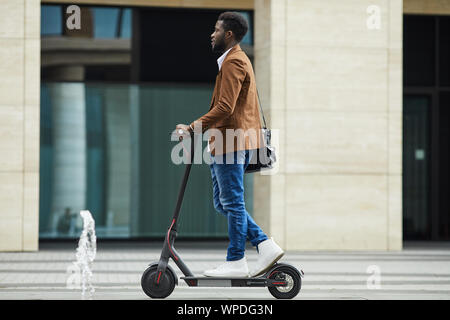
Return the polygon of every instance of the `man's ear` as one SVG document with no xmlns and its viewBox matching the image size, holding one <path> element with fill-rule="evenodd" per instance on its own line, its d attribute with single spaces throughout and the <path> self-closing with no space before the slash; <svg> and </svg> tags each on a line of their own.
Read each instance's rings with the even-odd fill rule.
<svg viewBox="0 0 450 320">
<path fill-rule="evenodd" d="M 230 29 L 229 31 L 226 31 L 225 34 L 225 38 L 227 39 L 231 39 L 233 37 L 233 33 Z"/>
</svg>

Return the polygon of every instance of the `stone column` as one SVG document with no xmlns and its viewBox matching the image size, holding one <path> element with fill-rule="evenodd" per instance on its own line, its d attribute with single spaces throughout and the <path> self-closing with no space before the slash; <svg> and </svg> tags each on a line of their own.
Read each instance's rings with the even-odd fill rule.
<svg viewBox="0 0 450 320">
<path fill-rule="evenodd" d="M 52 206 L 49 222 L 51 224 L 50 229 L 56 231 L 58 220 L 63 217 L 67 208 L 69 208 L 71 213 L 77 213 L 82 210 L 86 209 L 86 127 L 86 110 L 85 87 L 84 83 L 58 83 L 49 85 L 49 89 L 52 103 L 53 135 L 53 183 Z"/>
<path fill-rule="evenodd" d="M 276 175 L 266 176 L 255 175 L 255 216 L 261 227 L 286 249 L 299 250 L 400 250 L 402 246 L 402 209 L 401 205 L 402 159 L 402 1 L 362 0 L 325 1 L 303 0 L 255 0 L 255 71 L 263 105 L 271 128 L 279 130 L 279 167 Z"/>
<path fill-rule="evenodd" d="M 0 251 L 38 250 L 39 173 L 39 153 L 40 83 L 40 0 L 34 0 L 18 1 L 14 0 L 1 0 L 0 6 L 0 155 Z"/>
</svg>

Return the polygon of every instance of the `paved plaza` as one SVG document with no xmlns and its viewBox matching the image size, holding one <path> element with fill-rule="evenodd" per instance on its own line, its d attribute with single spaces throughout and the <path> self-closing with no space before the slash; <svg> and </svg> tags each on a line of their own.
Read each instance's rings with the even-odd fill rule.
<svg viewBox="0 0 450 320">
<path fill-rule="evenodd" d="M 288 251 L 281 261 L 288 262 L 305 272 L 301 290 L 296 299 L 440 299 L 450 299 L 450 243 L 405 243 L 402 252 L 328 252 L 312 251 L 298 252 Z M 74 260 L 77 241 L 61 243 L 41 243 L 39 252 L 0 252 L 0 299 L 26 300 L 31 299 L 81 299 L 81 290 L 68 287 L 71 265 Z M 158 260 L 162 242 L 98 242 L 97 253 L 93 266 L 94 300 L 117 299 L 150 299 L 143 292 L 140 286 L 141 276 L 149 262 Z M 225 260 L 227 242 L 186 242 L 180 241 L 175 245 L 178 251 L 194 274 L 199 275 L 204 270 L 215 266 Z M 189 288 L 181 279 L 178 286 L 167 299 L 274 299 L 266 288 Z M 247 256 L 250 268 L 256 260 L 256 251 L 248 247 Z M 179 277 L 182 276 L 177 267 L 171 262 Z"/>
</svg>

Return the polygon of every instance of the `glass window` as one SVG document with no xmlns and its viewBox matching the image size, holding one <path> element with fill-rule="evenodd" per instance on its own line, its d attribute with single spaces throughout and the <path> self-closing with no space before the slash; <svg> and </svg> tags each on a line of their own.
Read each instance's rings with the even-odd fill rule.
<svg viewBox="0 0 450 320">
<path fill-rule="evenodd" d="M 450 117 L 450 91 L 445 92 L 441 92 L 439 99 L 439 151 L 439 188 L 440 192 L 439 199 L 439 211 L 441 214 L 439 220 L 441 238 L 448 240 L 450 239 L 450 202 L 448 197 L 450 193 Z"/>
<path fill-rule="evenodd" d="M 244 37 L 241 42 L 242 44 L 253 45 L 253 22 L 251 13 L 247 11 L 238 12 L 244 16 L 248 23 L 249 28 L 247 33 Z"/>
<path fill-rule="evenodd" d="M 417 239 L 427 239 L 429 232 L 430 221 L 429 182 L 429 166 L 431 151 L 429 143 L 430 126 L 429 119 L 431 103 L 430 97 L 425 95 L 405 95 L 403 102 L 403 173 L 403 218 L 404 240 Z"/>
<path fill-rule="evenodd" d="M 103 8 L 95 7 L 91 9 L 93 13 L 94 27 L 94 38 L 114 38 L 117 36 L 118 28 L 118 21 L 120 9 L 118 8 Z"/>
<path fill-rule="evenodd" d="M 171 158 L 173 148 L 178 142 L 170 141 L 170 133 L 175 125 L 203 114 L 210 100 L 213 85 L 128 85 L 67 83 L 43 83 L 41 89 L 41 112 L 43 121 L 41 133 L 40 238 L 68 238 L 78 236 L 82 226 L 79 214 L 80 210 L 90 210 L 96 222 L 96 233 L 99 238 L 160 237 L 165 234 L 175 206 L 185 166 L 174 164 Z M 212 189 L 209 165 L 193 165 L 184 199 L 179 227 L 181 237 L 225 237 L 227 233 L 227 221 L 225 217 L 216 213 L 212 201 Z M 252 175 L 245 175 L 246 209 L 252 212 Z M 206 147 L 204 140 L 202 154 Z"/>
<path fill-rule="evenodd" d="M 159 8 L 153 9 L 139 11 L 138 27 L 141 32 L 139 44 L 136 48 L 140 66 L 136 66 L 140 81 L 153 82 L 161 81 L 168 82 L 195 82 L 202 83 L 215 81 L 218 70 L 217 65 L 218 54 L 214 54 L 211 50 L 210 37 L 217 19 L 222 11 L 214 10 L 164 10 Z M 252 32 L 251 13 L 246 11 L 246 16 L 250 21 L 249 31 L 244 42 L 252 42 Z M 242 48 L 252 59 L 251 45 L 243 43 Z M 190 36 L 186 38 L 180 30 L 188 30 Z"/>
<path fill-rule="evenodd" d="M 95 38 L 131 38 L 132 32 L 132 9 L 130 8 L 93 7 L 81 7 L 84 9 L 81 11 L 82 19 L 82 23 L 86 23 L 85 29 L 89 29 L 91 22 L 83 19 L 88 19 L 92 16 L 93 29 Z M 63 28 L 65 24 L 63 20 L 63 5 L 41 5 L 41 36 L 56 35 L 63 36 Z M 88 15 L 85 17 L 82 15 Z"/>
<path fill-rule="evenodd" d="M 439 19 L 439 64 L 440 86 L 450 86 L 450 17 L 446 16 L 440 16 Z"/>
<path fill-rule="evenodd" d="M 63 34 L 62 33 L 62 22 L 63 18 L 62 11 L 62 5 L 41 5 L 41 36 L 59 35 Z"/>
<path fill-rule="evenodd" d="M 412 16 L 404 15 L 404 45 L 403 49 L 404 55 L 404 84 L 408 86 L 426 86 L 435 84 L 435 26 L 435 17 L 431 16 Z"/>
<path fill-rule="evenodd" d="M 132 30 L 132 10 L 130 9 L 121 9 L 122 15 L 121 20 L 120 37 L 123 38 L 131 38 Z"/>
<path fill-rule="evenodd" d="M 65 30 L 65 19 L 68 15 L 63 15 L 65 6 L 41 5 L 42 14 L 41 21 L 42 25 L 41 52 L 41 76 L 44 81 L 103 81 L 126 82 L 130 81 L 132 58 L 131 40 L 132 36 L 132 8 L 104 7 L 80 6 L 81 29 Z M 67 41 L 57 41 L 48 35 L 63 37 Z"/>
<path fill-rule="evenodd" d="M 450 83 L 450 17 L 446 16 L 404 15 L 404 84 L 407 94 L 404 98 L 403 113 L 403 176 L 404 196 L 403 200 L 404 232 L 405 239 L 417 239 L 447 240 L 450 238 L 449 207 L 448 195 L 449 191 L 449 154 L 450 94 L 448 90 Z"/>
<path fill-rule="evenodd" d="M 82 224 L 79 214 L 80 210 L 90 210 L 96 222 L 96 229 L 98 238 L 163 237 L 174 209 L 184 166 L 171 162 L 171 151 L 176 142 L 171 142 L 169 134 L 177 123 L 189 123 L 208 111 L 217 71 L 217 58 L 211 52 L 209 35 L 221 10 L 209 10 L 81 6 L 81 30 L 63 30 L 64 23 L 63 6 L 42 5 L 41 72 L 41 114 L 40 197 L 39 230 L 41 238 L 78 238 Z M 204 163 L 192 168 L 180 218 L 179 230 L 182 237 L 227 237 L 227 219 L 216 213 L 213 206 L 210 168 Z M 253 175 L 245 175 L 246 209 L 252 211 Z M 251 27 L 244 41 L 250 43 L 254 40 Z M 192 37 L 178 37 L 187 26 Z M 64 36 L 63 42 L 44 35 Z M 134 39 L 139 45 L 131 47 L 132 37 L 143 35 Z M 251 26 L 252 13 L 244 12 Z M 133 30 L 133 20 L 136 16 L 137 31 Z"/>
</svg>

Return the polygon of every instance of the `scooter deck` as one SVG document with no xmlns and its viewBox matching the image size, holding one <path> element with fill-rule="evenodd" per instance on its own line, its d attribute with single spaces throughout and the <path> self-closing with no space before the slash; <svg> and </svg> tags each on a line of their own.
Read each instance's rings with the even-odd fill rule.
<svg viewBox="0 0 450 320">
<path fill-rule="evenodd" d="M 284 281 L 269 279 L 264 277 L 246 278 L 209 277 L 200 276 L 202 277 L 181 277 L 187 284 L 189 286 L 196 287 L 264 287 L 281 286 L 285 286 L 288 284 Z"/>
</svg>

